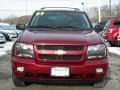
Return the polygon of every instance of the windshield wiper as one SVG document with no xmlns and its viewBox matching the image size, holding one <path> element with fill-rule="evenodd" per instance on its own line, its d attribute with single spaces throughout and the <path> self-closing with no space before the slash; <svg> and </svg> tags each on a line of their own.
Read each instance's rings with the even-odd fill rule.
<svg viewBox="0 0 120 90">
<path fill-rule="evenodd" d="M 72 26 L 62 26 L 58 27 L 55 27 L 62 30 L 75 31 L 82 30 L 86 30 L 83 28 Z"/>
<path fill-rule="evenodd" d="M 53 29 L 53 27 L 41 25 L 39 26 L 31 26 L 27 28 L 48 28 Z"/>
<path fill-rule="evenodd" d="M 66 25 L 68 26 L 60 26 L 55 28 L 69 28 L 76 29 L 80 29 L 78 27 L 72 26 Z"/>
</svg>

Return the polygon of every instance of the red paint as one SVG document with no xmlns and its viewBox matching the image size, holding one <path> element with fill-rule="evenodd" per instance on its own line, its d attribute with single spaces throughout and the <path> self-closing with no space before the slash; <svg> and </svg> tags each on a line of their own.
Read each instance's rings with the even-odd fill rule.
<svg viewBox="0 0 120 90">
<path fill-rule="evenodd" d="M 87 60 L 86 57 L 87 52 L 87 48 L 89 45 L 93 45 L 103 43 L 102 39 L 93 31 L 88 33 L 83 34 L 82 35 L 80 31 L 71 31 L 67 32 L 63 31 L 57 32 L 52 32 L 52 33 L 47 31 L 47 32 L 40 31 L 37 33 L 26 30 L 17 41 L 35 45 L 34 46 L 34 53 L 35 58 L 31 59 L 25 58 L 19 58 L 13 55 L 12 58 L 12 68 L 13 74 L 19 78 L 24 79 L 29 79 L 34 81 L 39 80 L 101 80 L 106 74 L 108 66 L 108 59 L 107 57 L 102 59 L 91 60 Z M 49 61 L 40 60 L 38 56 L 38 52 L 40 54 L 53 54 L 56 52 L 53 50 L 49 50 L 45 52 L 41 50 L 37 50 L 36 45 L 42 45 L 40 44 L 51 45 L 82 45 L 85 47 L 84 50 L 80 51 L 66 51 L 66 55 L 82 55 L 82 56 L 81 60 L 72 61 L 60 60 L 47 60 Z M 73 76 L 74 78 L 54 78 L 50 76 L 50 68 L 55 66 L 64 67 L 69 67 L 70 69 L 70 73 L 71 77 Z M 25 71 L 24 72 L 20 72 L 16 71 L 16 67 L 18 66 L 22 66 L 25 67 Z M 96 72 L 96 68 L 102 68 L 104 69 L 104 73 L 98 74 Z M 33 74 L 33 77 L 27 78 L 29 77 L 25 77 L 25 73 L 27 73 L 28 72 Z M 91 78 L 87 78 L 87 74 L 92 74 L 95 76 Z M 37 75 L 39 74 L 40 76 L 38 77 Z"/>
<path fill-rule="evenodd" d="M 19 42 L 33 45 L 34 53 L 34 58 L 22 58 L 15 56 L 15 49 L 13 45 L 12 60 L 12 74 L 16 76 L 18 78 L 24 80 L 40 81 L 43 80 L 77 80 L 81 81 L 92 80 L 90 81 L 98 80 L 102 80 L 106 75 L 108 67 L 108 60 L 107 56 L 103 58 L 99 59 L 89 60 L 88 61 L 86 56 L 87 54 L 88 46 L 101 44 L 105 44 L 104 41 L 95 31 L 91 30 L 79 30 L 71 31 L 65 30 L 65 31 L 58 28 L 59 29 L 49 30 L 42 30 L 36 29 L 32 30 L 28 28 L 28 29 L 23 32 L 19 37 L 16 42 Z M 58 54 L 57 60 L 52 60 L 54 59 L 48 60 L 42 60 L 40 57 L 40 55 L 48 55 L 50 56 L 47 58 L 54 58 L 49 55 L 57 55 L 56 54 L 55 52 L 58 50 L 39 50 L 37 47 L 37 45 L 61 45 L 66 46 L 64 45 L 73 46 L 83 46 L 83 49 L 81 50 L 65 50 L 64 49 L 65 53 L 63 56 L 59 56 Z M 68 77 L 54 77 L 50 76 L 51 68 L 53 67 L 68 67 L 70 70 L 70 76 Z M 21 72 L 17 71 L 16 69 L 18 66 L 26 68 L 25 69 L 23 72 Z M 103 72 L 101 73 L 96 73 L 96 68 L 103 68 Z M 78 59 L 77 55 L 81 56 L 79 60 L 70 60 L 75 58 L 74 57 Z M 26 77 L 27 72 L 28 73 L 31 73 L 32 76 L 30 77 Z M 71 55 L 71 58 L 69 58 L 70 56 L 68 55 Z M 64 61 L 63 59 L 64 56 Z"/>
<path fill-rule="evenodd" d="M 109 42 L 114 45 L 116 42 L 117 37 L 119 34 L 119 30 L 120 26 L 115 26 L 114 23 L 119 22 L 120 24 L 120 20 L 114 19 L 110 20 L 107 24 L 107 25 L 104 29 L 104 36 L 103 37 Z M 115 44 L 115 46 L 116 46 L 116 45 Z"/>
</svg>

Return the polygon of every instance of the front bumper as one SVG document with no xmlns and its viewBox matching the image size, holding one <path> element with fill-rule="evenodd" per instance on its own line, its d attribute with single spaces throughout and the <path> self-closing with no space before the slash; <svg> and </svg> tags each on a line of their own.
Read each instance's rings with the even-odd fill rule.
<svg viewBox="0 0 120 90">
<path fill-rule="evenodd" d="M 42 81 L 56 81 L 54 80 L 63 81 L 75 81 L 73 80 L 78 81 L 95 81 L 102 80 L 106 75 L 108 67 L 108 60 L 106 59 L 97 60 L 91 61 L 87 61 L 82 65 L 76 64 L 60 65 L 62 64 L 52 65 L 42 64 L 40 65 L 36 64 L 34 59 L 22 59 L 14 57 L 12 57 L 12 74 L 18 78 L 23 80 L 26 81 L 31 81 L 35 82 Z M 53 77 L 50 75 L 51 69 L 51 67 L 59 67 L 57 66 L 62 67 L 69 67 L 70 69 L 70 76 L 68 77 Z M 96 72 L 96 68 L 103 68 L 103 72 L 102 73 L 98 73 Z M 24 67 L 24 71 L 20 72 L 22 71 L 17 71 L 17 67 Z"/>
</svg>

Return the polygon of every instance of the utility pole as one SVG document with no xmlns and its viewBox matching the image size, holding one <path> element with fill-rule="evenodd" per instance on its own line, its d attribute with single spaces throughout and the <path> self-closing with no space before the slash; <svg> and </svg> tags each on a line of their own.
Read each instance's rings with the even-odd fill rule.
<svg viewBox="0 0 120 90">
<path fill-rule="evenodd" d="M 109 19 L 111 19 L 111 0 L 109 0 Z"/>
<path fill-rule="evenodd" d="M 101 13 L 100 4 L 98 7 L 98 12 L 99 18 L 99 22 L 101 22 Z"/>
<path fill-rule="evenodd" d="M 26 25 L 27 23 L 27 0 L 26 1 Z"/>
<path fill-rule="evenodd" d="M 100 0 L 98 2 L 98 12 L 99 22 L 101 22 L 101 4 Z"/>
</svg>

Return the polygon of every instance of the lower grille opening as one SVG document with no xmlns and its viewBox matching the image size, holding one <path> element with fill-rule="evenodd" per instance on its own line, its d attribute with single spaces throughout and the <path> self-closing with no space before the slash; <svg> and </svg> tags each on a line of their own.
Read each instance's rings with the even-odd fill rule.
<svg viewBox="0 0 120 90">
<path fill-rule="evenodd" d="M 43 54 L 39 54 L 39 58 L 43 60 L 80 60 L 81 58 L 81 56 L 79 55 L 51 55 Z"/>
<path fill-rule="evenodd" d="M 47 74 L 43 74 L 39 73 L 37 75 L 38 78 L 46 78 L 51 77 Z"/>
<path fill-rule="evenodd" d="M 38 73 L 37 76 L 38 78 L 47 79 L 78 79 L 82 78 L 82 76 L 78 74 L 76 75 L 72 75 L 69 77 L 53 77 L 49 75 L 51 74 L 46 74 Z"/>
<path fill-rule="evenodd" d="M 93 78 L 95 75 L 92 73 L 90 73 L 86 75 L 86 78 Z"/>
<path fill-rule="evenodd" d="M 25 77 L 30 77 L 28 78 L 33 77 L 33 73 L 27 72 L 26 74 L 25 72 Z"/>
</svg>

